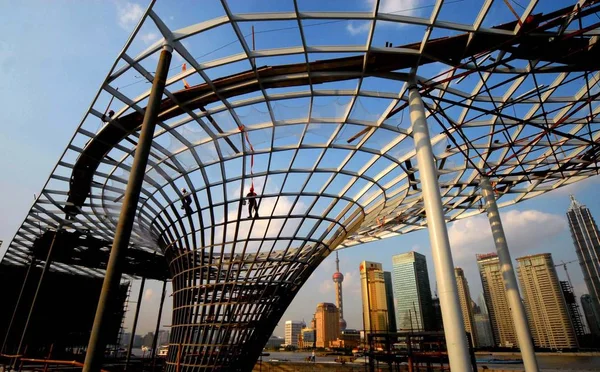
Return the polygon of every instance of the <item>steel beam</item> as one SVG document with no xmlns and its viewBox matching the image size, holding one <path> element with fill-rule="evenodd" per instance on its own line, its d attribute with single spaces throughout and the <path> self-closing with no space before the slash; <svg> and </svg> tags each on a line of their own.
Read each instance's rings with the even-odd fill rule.
<svg viewBox="0 0 600 372">
<path fill-rule="evenodd" d="M 417 159 L 429 234 L 441 308 L 448 355 L 452 371 L 472 371 L 466 335 L 464 331 L 464 322 L 460 306 L 452 256 L 446 225 L 438 180 L 438 174 L 425 114 L 423 102 L 417 87 L 413 86 L 409 91 L 409 108 Z"/>
<path fill-rule="evenodd" d="M 512 262 L 495 197 L 494 191 L 488 178 L 482 177 L 480 181 L 481 192 L 485 202 L 485 206 L 498 256 L 500 268 L 512 317 L 520 348 L 524 366 L 526 372 L 536 372 L 539 370 L 534 350 L 531 333 L 528 324 L 524 307 L 522 303 Z"/>
<path fill-rule="evenodd" d="M 145 113 L 137 146 L 118 222 L 102 289 L 88 346 L 83 372 L 98 372 L 102 364 L 106 342 L 104 325 L 110 316 L 108 303 L 114 299 L 120 283 L 122 272 L 122 263 L 125 252 L 128 247 L 149 155 L 152 143 L 158 115 L 160 111 L 160 106 L 172 55 L 172 46 L 164 46 L 159 59 L 147 107 Z"/>
</svg>

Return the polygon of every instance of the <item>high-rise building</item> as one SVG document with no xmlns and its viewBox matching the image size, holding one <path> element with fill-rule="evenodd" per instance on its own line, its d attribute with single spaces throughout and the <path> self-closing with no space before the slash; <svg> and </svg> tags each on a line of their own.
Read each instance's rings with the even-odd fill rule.
<svg viewBox="0 0 600 372">
<path fill-rule="evenodd" d="M 475 329 L 477 336 L 477 347 L 481 348 L 486 347 L 494 347 L 494 340 L 489 319 L 489 315 L 486 313 L 478 313 L 473 316 L 475 324 Z"/>
<path fill-rule="evenodd" d="M 560 281 L 561 288 L 566 304 L 570 319 L 574 329 L 576 335 L 579 341 L 586 333 L 582 318 L 573 288 L 568 281 Z"/>
<path fill-rule="evenodd" d="M 433 319 L 431 327 L 432 332 L 433 331 L 443 331 L 443 320 L 439 297 L 433 297 L 432 300 L 432 309 Z"/>
<path fill-rule="evenodd" d="M 525 309 L 535 346 L 543 348 L 558 349 L 573 349 L 578 347 L 577 339 L 567 308 L 551 254 L 543 253 L 517 258 L 518 265 L 517 272 L 524 299 Z"/>
<path fill-rule="evenodd" d="M 463 317 L 465 330 L 470 333 L 473 347 L 477 347 L 478 346 L 476 329 L 474 319 L 473 306 L 473 302 L 470 295 L 469 285 L 462 269 L 457 267 L 455 270 L 455 274 L 460 304 Z"/>
<path fill-rule="evenodd" d="M 590 298 L 591 308 L 597 323 L 593 326 L 600 328 L 600 294 L 600 232 L 588 208 L 576 201 L 573 195 L 571 195 L 571 203 L 567 213 L 571 233 L 578 258 L 584 277 Z"/>
<path fill-rule="evenodd" d="M 516 347 L 518 344 L 516 335 L 504 284 L 498 258 L 496 253 L 491 253 L 487 254 L 476 254 L 482 284 L 485 303 L 491 326 L 495 346 L 504 347 Z"/>
<path fill-rule="evenodd" d="M 302 321 L 289 320 L 285 322 L 285 346 L 291 346 L 298 347 L 298 343 L 301 330 L 305 327 L 305 323 Z"/>
<path fill-rule="evenodd" d="M 394 300 L 392 278 L 392 273 L 384 270 L 384 277 L 386 296 L 387 301 L 388 319 L 388 332 L 397 332 L 396 322 L 396 318 Z"/>
<path fill-rule="evenodd" d="M 591 334 L 597 337 L 600 337 L 600 322 L 597 317 L 592 307 L 592 300 L 590 294 L 583 294 L 580 299 L 583 313 L 589 328 Z"/>
<path fill-rule="evenodd" d="M 304 328 L 301 332 L 301 340 L 302 340 L 299 345 L 299 347 L 304 349 L 309 348 L 314 348 L 315 346 L 316 334 L 315 336 L 316 330 L 313 328 Z"/>
<path fill-rule="evenodd" d="M 333 275 L 333 280 L 335 284 L 336 296 L 336 305 L 339 311 L 339 327 L 340 331 L 346 329 L 347 324 L 343 316 L 343 307 L 342 288 L 342 284 L 344 277 L 339 268 L 339 260 L 338 253 L 336 250 L 336 271 Z"/>
<path fill-rule="evenodd" d="M 427 267 L 426 257 L 419 253 L 413 251 L 392 256 L 393 272 L 393 283 L 394 295 L 396 302 L 396 323 L 399 330 L 432 330 L 434 321 L 431 292 Z"/>
<path fill-rule="evenodd" d="M 335 305 L 331 303 L 319 303 L 315 312 L 316 328 L 316 347 L 325 348 L 330 347 L 330 342 L 337 339 L 340 335 L 339 322 L 340 316 L 339 311 Z"/>
<path fill-rule="evenodd" d="M 360 265 L 361 287 L 363 311 L 363 321 L 366 333 L 388 332 L 388 317 L 387 300 L 384 276 L 381 263 L 367 261 L 363 261 Z"/>
</svg>

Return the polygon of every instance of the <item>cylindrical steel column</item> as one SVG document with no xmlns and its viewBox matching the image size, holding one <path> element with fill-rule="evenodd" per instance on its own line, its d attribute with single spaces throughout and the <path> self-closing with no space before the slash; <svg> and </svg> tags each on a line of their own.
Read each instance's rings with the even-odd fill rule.
<svg viewBox="0 0 600 372">
<path fill-rule="evenodd" d="M 130 360 L 136 332 L 139 316 L 139 314 L 141 307 L 146 279 L 143 276 L 142 278 L 138 295 L 134 317 L 132 330 L 127 351 L 125 365 L 124 370 L 127 370 Z"/>
<path fill-rule="evenodd" d="M 531 335 L 528 324 L 524 307 L 522 303 L 512 262 L 497 205 L 493 189 L 489 181 L 486 177 L 481 177 L 480 184 L 491 229 L 499 260 L 500 268 L 513 321 L 518 340 L 525 369 L 528 372 L 538 372 L 538 367 Z"/>
<path fill-rule="evenodd" d="M 469 352 L 460 305 L 451 252 L 438 181 L 438 174 L 426 120 L 423 102 L 416 86 L 409 89 L 409 103 L 410 117 L 413 128 L 413 135 L 424 202 L 433 260 L 438 287 L 438 291 L 450 366 L 453 371 L 471 371 Z"/>
<path fill-rule="evenodd" d="M 172 55 L 172 46 L 164 46 L 161 52 L 143 121 L 137 146 L 117 226 L 101 293 L 88 346 L 83 372 L 98 372 L 101 366 L 106 345 L 104 324 L 110 316 L 108 303 L 114 299 L 120 283 L 122 271 L 122 263 L 125 251 L 128 247 L 135 216 L 146 168 L 160 106 Z"/>
</svg>

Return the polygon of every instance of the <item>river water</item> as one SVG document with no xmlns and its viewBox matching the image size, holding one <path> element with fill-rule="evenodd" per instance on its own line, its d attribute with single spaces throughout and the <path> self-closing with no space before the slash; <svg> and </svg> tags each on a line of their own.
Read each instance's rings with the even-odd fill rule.
<svg viewBox="0 0 600 372">
<path fill-rule="evenodd" d="M 561 372 L 570 371 L 583 372 L 600 371 L 600 356 L 575 356 L 553 355 L 538 355 L 537 358 L 540 369 L 544 372 Z M 263 357 L 263 361 L 276 360 L 286 360 L 296 362 L 302 362 L 312 353 L 308 352 L 269 352 L 270 355 Z M 487 364 L 483 361 L 493 357 L 486 355 L 477 355 L 478 367 L 486 366 L 491 369 L 497 369 L 523 371 L 523 364 Z M 322 363 L 334 363 L 335 356 L 325 356 L 321 357 L 317 356 L 316 361 Z M 519 357 L 511 356 L 493 356 L 496 359 L 514 359 Z M 357 359 L 357 363 L 363 360 Z"/>
</svg>

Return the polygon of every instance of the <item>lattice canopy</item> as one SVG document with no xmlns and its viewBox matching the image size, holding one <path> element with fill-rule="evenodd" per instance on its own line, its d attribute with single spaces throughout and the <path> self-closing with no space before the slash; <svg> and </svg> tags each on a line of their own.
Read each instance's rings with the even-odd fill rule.
<svg viewBox="0 0 600 372">
<path fill-rule="evenodd" d="M 177 4 L 151 4 L 116 60 L 66 150 L 2 260 L 7 264 L 26 264 L 33 242 L 48 228 L 65 227 L 110 242 L 115 229 L 158 56 L 165 42 L 173 46 L 174 54 L 131 241 L 131 248 L 166 256 L 175 288 L 173 343 L 186 343 L 186 365 L 192 370 L 249 367 L 298 289 L 322 260 L 334 249 L 407 233 L 425 227 L 423 199 L 407 107 L 407 89 L 413 81 L 418 85 L 426 107 L 447 222 L 480 213 L 479 177 L 486 174 L 495 185 L 500 206 L 506 206 L 598 174 L 600 90 L 597 1 L 481 1 L 476 10 L 463 11 L 464 1 L 426 1 L 416 9 L 393 9 L 395 1 L 367 1 L 355 10 L 346 2 L 316 5 L 300 0 L 265 2 L 250 10 L 245 2 L 219 1 L 206 5 L 208 15 L 198 14 L 198 22 L 182 24 L 168 15 Z M 101 269 L 57 262 L 54 269 L 102 276 Z M 241 205 L 252 185 L 257 193 L 258 217 L 248 218 L 247 206 Z M 191 214 L 182 207 L 183 189 L 191 193 Z M 112 121 L 101 122 L 109 107 L 115 111 Z"/>
</svg>

